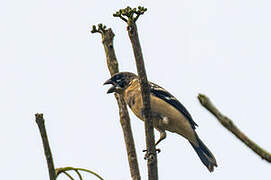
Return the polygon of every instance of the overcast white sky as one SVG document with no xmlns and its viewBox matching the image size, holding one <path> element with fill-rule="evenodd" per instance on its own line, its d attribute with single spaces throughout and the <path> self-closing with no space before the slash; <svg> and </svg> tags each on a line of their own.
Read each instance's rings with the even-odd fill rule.
<svg viewBox="0 0 271 180">
<path fill-rule="evenodd" d="M 88 168 L 98 173 L 106 179 L 126 180 L 130 178 L 129 170 L 121 127 L 119 122 L 118 111 L 114 97 L 106 94 L 108 87 L 101 86 L 109 76 L 100 35 L 90 33 L 90 26 L 101 22 L 112 28 L 116 35 L 114 43 L 121 70 L 136 72 L 135 64 L 130 43 L 127 35 L 125 22 L 112 17 L 112 13 L 121 8 L 142 5 L 148 8 L 147 13 L 138 20 L 139 33 L 149 80 L 160 84 L 177 97 L 188 109 L 199 126 L 197 131 L 202 140 L 207 144 L 216 157 L 219 166 L 211 175 L 202 164 L 188 142 L 178 135 L 168 133 L 167 139 L 158 146 L 162 151 L 158 157 L 160 179 L 219 179 L 223 180 L 234 179 L 267 179 L 270 175 L 270 164 L 262 160 L 220 125 L 214 117 L 199 104 L 196 97 L 199 92 L 209 96 L 221 111 L 227 115 L 250 137 L 264 148 L 271 151 L 270 130 L 271 126 L 270 115 L 271 96 L 270 73 L 271 14 L 270 10 L 271 2 L 266 0 L 251 1 L 239 0 L 216 1 L 212 0 L 182 0 L 174 1 L 116 0 L 112 1 L 98 0 L 9 0 L 0 2 L 0 81 L 1 85 L 0 102 L 0 139 L 1 143 L 0 156 L 1 179 L 33 179 L 44 180 L 48 179 L 47 166 L 38 129 L 33 118 L 36 112 L 44 113 L 48 133 L 56 167 L 71 166 Z M 142 151 L 145 147 L 144 124 L 130 113 L 142 179 L 146 179 L 146 164 Z M 89 175 L 85 179 L 97 179 Z M 64 175 L 60 179 L 67 179 Z"/>
</svg>

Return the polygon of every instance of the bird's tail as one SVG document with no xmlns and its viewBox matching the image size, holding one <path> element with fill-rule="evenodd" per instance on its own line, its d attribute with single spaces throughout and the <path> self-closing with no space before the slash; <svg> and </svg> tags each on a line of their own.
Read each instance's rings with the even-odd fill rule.
<svg viewBox="0 0 271 180">
<path fill-rule="evenodd" d="M 197 137 L 198 145 L 196 145 L 190 142 L 190 143 L 198 155 L 203 164 L 207 167 L 210 172 L 212 172 L 214 170 L 214 166 L 218 167 L 217 166 L 216 160 L 215 158 L 208 148 L 206 146 L 200 139 L 196 134 Z"/>
</svg>

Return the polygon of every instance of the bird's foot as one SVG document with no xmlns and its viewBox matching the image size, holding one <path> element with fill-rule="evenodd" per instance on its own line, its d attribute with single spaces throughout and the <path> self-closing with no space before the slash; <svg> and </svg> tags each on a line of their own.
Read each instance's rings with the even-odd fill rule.
<svg viewBox="0 0 271 180">
<path fill-rule="evenodd" d="M 148 150 L 144 149 L 146 150 L 143 150 L 143 152 L 146 152 L 144 158 L 146 160 L 152 158 L 152 152 L 151 154 Z M 154 150 L 156 151 L 154 152 L 160 153 L 161 151 L 159 148 Z"/>
</svg>

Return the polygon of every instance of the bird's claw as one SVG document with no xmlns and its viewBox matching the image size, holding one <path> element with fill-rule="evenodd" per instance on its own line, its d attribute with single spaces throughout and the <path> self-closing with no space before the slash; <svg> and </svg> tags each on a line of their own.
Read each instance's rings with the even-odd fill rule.
<svg viewBox="0 0 271 180">
<path fill-rule="evenodd" d="M 152 154 L 153 153 L 149 153 L 147 149 L 144 149 L 143 152 L 146 152 L 144 158 L 145 160 L 151 158 Z M 161 151 L 159 148 L 154 150 L 156 151 L 154 152 L 160 153 Z"/>
</svg>

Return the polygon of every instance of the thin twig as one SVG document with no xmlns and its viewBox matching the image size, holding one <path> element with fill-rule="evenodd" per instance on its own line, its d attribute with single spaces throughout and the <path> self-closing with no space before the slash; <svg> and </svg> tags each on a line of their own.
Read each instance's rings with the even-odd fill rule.
<svg viewBox="0 0 271 180">
<path fill-rule="evenodd" d="M 143 7 L 138 7 L 138 10 L 134 8 L 134 9 L 133 10 L 129 7 L 126 8 L 118 11 L 121 17 L 122 16 L 126 16 L 128 19 L 127 25 L 128 25 L 127 29 L 129 37 L 131 41 L 136 62 L 137 70 L 139 78 L 140 83 L 143 102 L 143 114 L 145 121 L 146 147 L 147 145 L 147 154 L 146 156 L 148 160 L 147 165 L 148 163 L 148 179 L 151 180 L 157 180 L 158 178 L 157 160 L 157 156 L 155 146 L 154 131 L 153 122 L 151 116 L 150 93 L 150 89 L 149 84 L 147 78 L 141 46 L 139 40 L 138 34 L 137 27 L 135 23 L 139 16 L 139 15 L 144 14 L 144 13 L 147 9 Z M 136 17 L 133 16 L 136 14 Z"/>
<path fill-rule="evenodd" d="M 233 121 L 221 113 L 212 103 L 210 99 L 206 96 L 202 94 L 200 94 L 199 93 L 198 98 L 202 106 L 204 107 L 217 118 L 220 123 L 227 129 L 232 133 L 240 140 L 263 159 L 264 159 L 269 162 L 271 162 L 271 154 L 262 148 L 250 139 L 240 130 L 238 128 L 233 122 Z"/>
<path fill-rule="evenodd" d="M 39 113 L 35 114 L 36 121 L 37 125 L 38 125 L 42 140 L 43 144 L 44 151 L 47 162 L 49 173 L 50 180 L 54 180 L 56 179 L 56 175 L 54 165 L 52 154 L 50 148 L 48 139 L 44 122 L 43 114 L 37 114 Z"/>
<path fill-rule="evenodd" d="M 58 175 L 62 173 L 66 173 L 66 171 L 75 171 L 77 173 L 81 180 L 82 177 L 80 173 L 80 172 L 77 171 L 82 171 L 90 173 L 94 175 L 101 180 L 103 180 L 103 178 L 101 176 L 94 172 L 90 170 L 82 168 L 66 167 L 62 168 L 57 168 L 56 171 L 56 177 L 58 177 Z"/>
<path fill-rule="evenodd" d="M 74 178 L 68 173 L 64 171 L 63 173 L 67 176 L 72 180 L 74 180 Z"/>
<path fill-rule="evenodd" d="M 132 132 L 130 123 L 130 119 L 126 104 L 122 96 L 116 93 L 115 92 L 115 97 L 118 103 L 119 109 L 120 121 L 124 136 L 124 137 L 128 159 L 130 169 L 130 173 L 133 180 L 141 180 L 138 164 L 135 146 Z M 98 31 L 95 26 L 92 26 L 96 28 L 92 28 L 102 35 L 102 40 L 104 47 L 105 52 L 107 61 L 107 65 L 111 76 L 114 74 L 119 72 L 118 66 L 118 62 L 116 57 L 113 45 L 114 32 L 110 29 L 112 28 L 107 29 L 102 25 L 98 25 Z M 96 31 L 91 31 L 94 32 Z"/>
<path fill-rule="evenodd" d="M 77 170 L 74 171 L 77 173 L 77 174 L 80 180 L 84 180 L 83 179 L 79 171 Z"/>
</svg>

